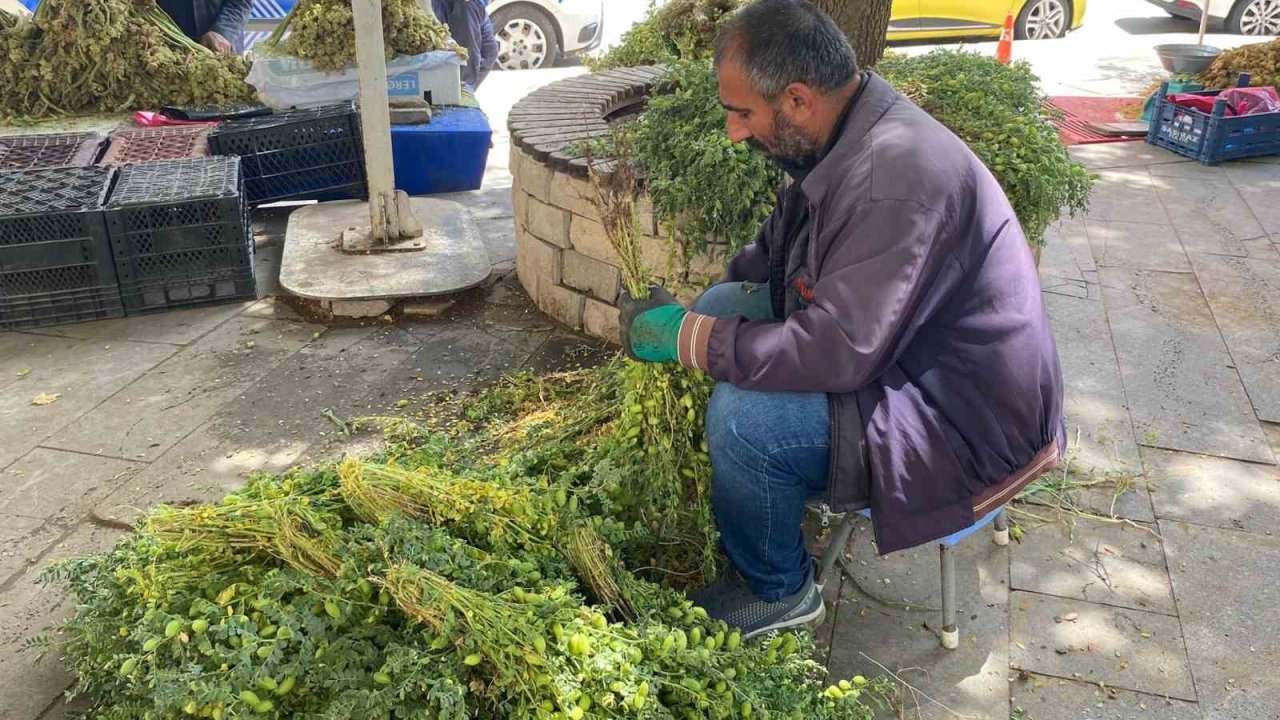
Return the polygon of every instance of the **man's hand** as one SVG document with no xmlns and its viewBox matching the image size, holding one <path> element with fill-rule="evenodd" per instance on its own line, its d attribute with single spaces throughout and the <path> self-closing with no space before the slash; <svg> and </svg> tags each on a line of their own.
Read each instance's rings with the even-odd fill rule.
<svg viewBox="0 0 1280 720">
<path fill-rule="evenodd" d="M 200 40 L 202 45 L 219 54 L 229 54 L 233 52 L 233 46 L 224 36 L 216 32 L 211 31 L 205 33 Z"/>
<path fill-rule="evenodd" d="M 637 300 L 623 289 L 619 303 L 619 322 L 622 345 L 627 355 L 634 360 L 649 362 L 674 362 L 678 360 L 678 341 L 681 325 L 687 313 L 664 288 L 654 285 L 650 287 L 649 299 Z"/>
</svg>

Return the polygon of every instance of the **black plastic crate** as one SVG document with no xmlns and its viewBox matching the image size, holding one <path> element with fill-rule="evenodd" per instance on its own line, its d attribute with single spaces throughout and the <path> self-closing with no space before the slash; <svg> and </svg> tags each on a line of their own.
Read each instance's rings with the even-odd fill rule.
<svg viewBox="0 0 1280 720">
<path fill-rule="evenodd" d="M 0 173 L 0 328 L 30 327 L 120 316 L 122 312 L 117 289 L 117 279 L 103 209 L 114 171 L 106 167 L 68 167 Z"/>
<path fill-rule="evenodd" d="M 235 155 L 241 158 L 248 200 L 253 205 L 284 200 L 351 198 L 367 198 L 367 186 L 359 117 L 353 105 L 348 104 L 282 112 L 263 117 L 226 121 L 209 133 L 210 151 L 215 155 Z"/>
<path fill-rule="evenodd" d="M 94 164 L 106 140 L 104 136 L 94 133 L 65 133 L 0 137 L 0 171 L 10 171 L 62 167 L 82 167 Z"/>
<path fill-rule="evenodd" d="M 255 297 L 254 252 L 238 157 L 214 157 L 144 163 L 123 168 L 107 205 L 106 216 L 124 308 L 127 314 L 203 305 Z"/>
</svg>

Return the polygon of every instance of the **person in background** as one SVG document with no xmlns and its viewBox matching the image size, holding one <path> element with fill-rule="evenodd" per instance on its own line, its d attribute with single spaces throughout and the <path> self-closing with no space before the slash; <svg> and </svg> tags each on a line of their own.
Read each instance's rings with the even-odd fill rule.
<svg viewBox="0 0 1280 720">
<path fill-rule="evenodd" d="M 158 6 L 171 17 L 184 33 L 204 46 L 220 54 L 239 52 L 243 49 L 243 37 L 245 26 L 251 10 L 251 0 L 157 0 Z"/>
<path fill-rule="evenodd" d="M 473 92 L 483 82 L 496 62 L 498 51 L 498 46 L 493 25 L 486 10 L 487 0 L 431 0 L 432 9 L 437 18 L 448 26 L 454 40 L 468 51 L 467 63 L 462 72 L 462 80 Z"/>
</svg>

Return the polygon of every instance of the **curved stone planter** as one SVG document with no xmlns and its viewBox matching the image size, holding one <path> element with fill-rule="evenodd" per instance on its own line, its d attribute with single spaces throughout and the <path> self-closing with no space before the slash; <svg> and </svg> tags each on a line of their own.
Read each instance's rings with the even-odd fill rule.
<svg viewBox="0 0 1280 720">
<path fill-rule="evenodd" d="M 653 66 L 612 70 L 558 81 L 536 91 L 517 103 L 508 115 L 511 138 L 510 172 L 513 178 L 513 200 L 517 246 L 517 272 L 522 285 L 543 312 L 576 329 L 616 342 L 618 338 L 618 313 L 616 303 L 620 290 L 619 264 L 592 203 L 586 162 L 567 150 L 582 141 L 610 135 L 609 117 L 640 104 L 654 91 L 662 70 Z M 641 196 L 638 202 L 642 256 L 649 267 L 662 276 L 667 264 L 668 244 L 659 231 L 648 197 Z M 719 278 L 724 263 L 697 256 L 690 265 L 690 274 L 677 279 L 687 295 L 708 278 Z"/>
</svg>

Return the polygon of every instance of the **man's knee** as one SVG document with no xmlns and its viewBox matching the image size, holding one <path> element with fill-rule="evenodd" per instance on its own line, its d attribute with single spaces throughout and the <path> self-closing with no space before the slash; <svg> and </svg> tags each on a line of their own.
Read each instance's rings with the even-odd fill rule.
<svg viewBox="0 0 1280 720">
<path fill-rule="evenodd" d="M 772 303 L 768 286 L 749 282 L 726 282 L 708 288 L 698 299 L 693 308 L 694 312 L 715 317 L 742 315 L 752 320 L 773 318 Z"/>
</svg>

